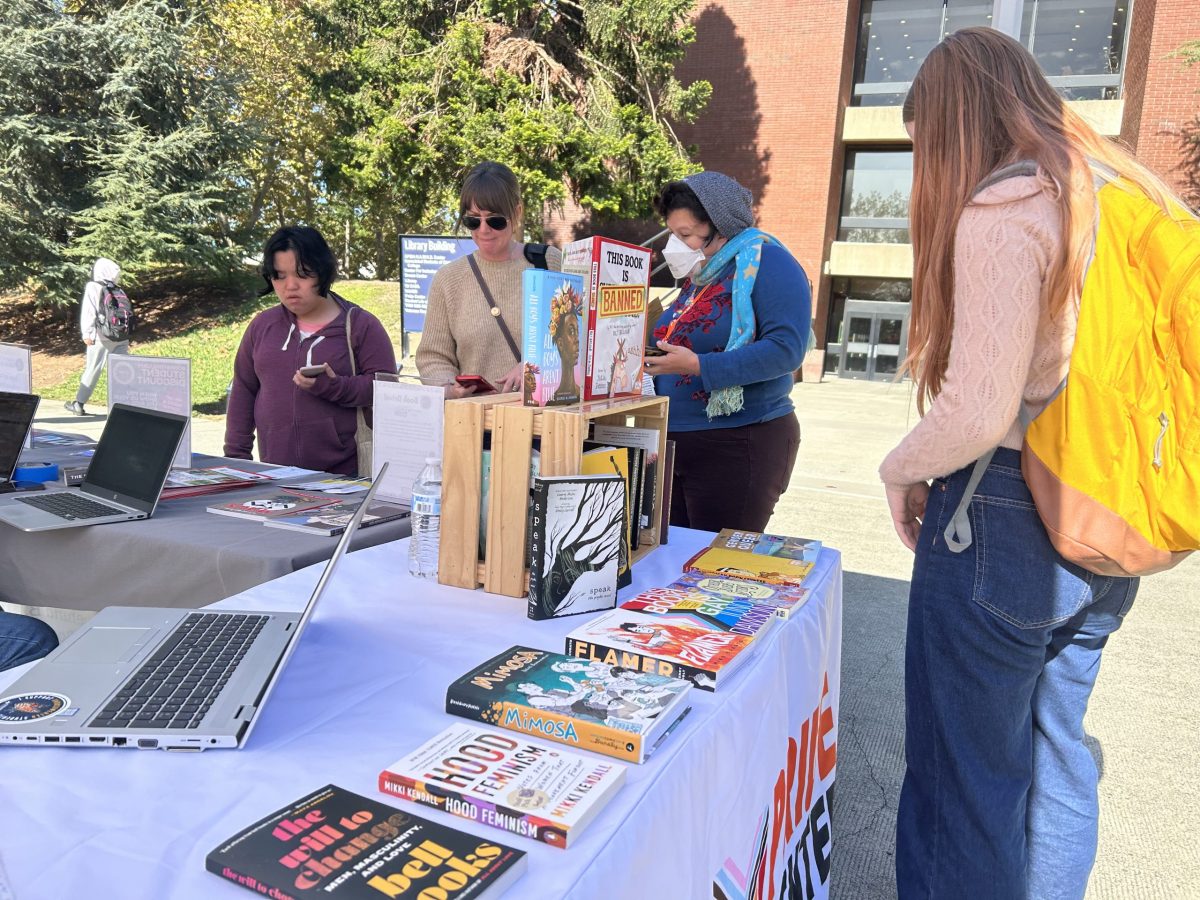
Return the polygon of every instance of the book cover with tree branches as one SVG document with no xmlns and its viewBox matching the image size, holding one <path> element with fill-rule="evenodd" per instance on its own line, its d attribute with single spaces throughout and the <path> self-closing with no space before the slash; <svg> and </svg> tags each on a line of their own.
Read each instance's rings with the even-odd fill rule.
<svg viewBox="0 0 1200 900">
<path fill-rule="evenodd" d="M 616 603 L 619 558 L 625 525 L 625 483 L 619 475 L 537 477 L 534 483 L 530 538 L 530 557 L 531 561 L 528 614 L 531 619 L 542 619 L 614 608 Z"/>
</svg>

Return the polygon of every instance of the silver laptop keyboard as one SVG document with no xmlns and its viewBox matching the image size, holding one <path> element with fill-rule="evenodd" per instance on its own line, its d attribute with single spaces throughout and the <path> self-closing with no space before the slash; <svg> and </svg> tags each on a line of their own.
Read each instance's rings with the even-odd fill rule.
<svg viewBox="0 0 1200 900">
<path fill-rule="evenodd" d="M 193 729 L 197 727 L 268 620 L 266 615 L 215 613 L 192 613 L 185 618 L 166 641 L 134 672 L 104 709 L 88 723 L 89 727 Z"/>
<path fill-rule="evenodd" d="M 54 493 L 45 495 L 23 496 L 15 498 L 17 502 L 21 502 L 64 518 L 74 520 L 96 518 L 124 514 L 125 510 L 94 501 L 76 493 Z"/>
</svg>

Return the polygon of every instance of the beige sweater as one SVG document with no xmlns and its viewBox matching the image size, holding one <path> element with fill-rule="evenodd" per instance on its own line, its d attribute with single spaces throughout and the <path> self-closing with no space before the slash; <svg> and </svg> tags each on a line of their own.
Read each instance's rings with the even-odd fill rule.
<svg viewBox="0 0 1200 900">
<path fill-rule="evenodd" d="M 952 474 L 996 446 L 1020 449 L 1023 433 L 1018 417 L 1022 400 L 1036 412 L 1046 403 L 1066 373 L 1078 317 L 1078 296 L 1072 297 L 1051 317 L 1044 283 L 1061 238 L 1057 206 L 1039 178 L 1026 176 L 1004 180 L 982 191 L 963 212 L 956 234 L 954 257 L 954 319 L 948 364 L 941 391 L 920 421 L 882 463 L 879 476 L 886 484 L 907 485 Z"/>
<path fill-rule="evenodd" d="M 431 284 L 424 328 L 416 355 L 416 362 L 422 384 L 442 386 L 451 383 L 458 374 L 477 374 L 496 385 L 520 360 L 513 356 L 499 325 L 489 311 L 490 305 L 484 297 L 466 256 L 446 264 L 436 272 Z M 474 253 L 483 277 L 519 350 L 522 338 L 523 310 L 522 272 L 532 266 L 522 257 L 501 262 L 491 262 Z M 555 270 L 561 269 L 561 252 L 552 246 L 547 253 L 548 267 Z"/>
</svg>

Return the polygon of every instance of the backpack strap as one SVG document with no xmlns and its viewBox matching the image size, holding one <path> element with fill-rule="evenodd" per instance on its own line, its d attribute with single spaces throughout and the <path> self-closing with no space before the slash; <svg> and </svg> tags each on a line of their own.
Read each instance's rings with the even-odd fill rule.
<svg viewBox="0 0 1200 900">
<path fill-rule="evenodd" d="M 980 482 L 995 453 L 995 447 L 976 461 L 961 499 L 943 534 L 948 549 L 955 553 L 961 553 L 971 546 L 973 539 L 969 516 L 969 505 Z M 1032 160 L 1022 160 L 997 169 L 980 181 L 973 193 L 973 197 L 994 185 L 1010 178 L 1036 176 L 1038 167 Z M 1023 427 L 1027 427 L 1033 417 L 1023 402 L 1019 413 Z"/>
</svg>

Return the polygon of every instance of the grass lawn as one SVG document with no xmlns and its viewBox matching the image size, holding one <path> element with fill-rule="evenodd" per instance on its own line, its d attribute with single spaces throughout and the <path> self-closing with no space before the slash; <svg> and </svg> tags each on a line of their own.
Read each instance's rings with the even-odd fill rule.
<svg viewBox="0 0 1200 900">
<path fill-rule="evenodd" d="M 192 360 L 192 404 L 195 412 L 213 414 L 221 411 L 227 387 L 232 377 L 234 357 L 244 332 L 254 315 L 278 302 L 273 295 L 248 300 L 179 335 L 146 342 L 133 341 L 131 349 L 136 355 L 187 358 Z M 398 361 L 400 357 L 399 288 L 396 282 L 366 281 L 339 281 L 334 285 L 337 293 L 372 313 L 382 322 L 392 338 Z M 79 365 L 68 378 L 53 386 L 38 390 L 43 398 L 66 400 L 74 397 L 83 368 L 81 351 Z M 102 377 L 88 405 L 102 408 L 107 404 L 106 375 Z"/>
</svg>

